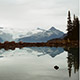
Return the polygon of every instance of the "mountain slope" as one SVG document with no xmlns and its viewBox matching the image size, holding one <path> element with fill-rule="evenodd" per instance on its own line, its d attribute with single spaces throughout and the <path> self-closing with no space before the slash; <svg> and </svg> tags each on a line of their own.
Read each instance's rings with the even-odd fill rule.
<svg viewBox="0 0 80 80">
<path fill-rule="evenodd" d="M 3 41 L 0 37 L 0 42 L 4 42 Z"/>
<path fill-rule="evenodd" d="M 62 35 L 61 37 L 53 39 L 48 40 L 47 42 L 51 43 L 57 40 L 63 40 L 64 38 L 67 34 Z"/>
<path fill-rule="evenodd" d="M 41 32 L 36 33 L 28 37 L 24 37 L 17 40 L 19 41 L 28 42 L 46 42 L 51 39 L 56 38 L 58 38 L 64 35 L 64 33 L 60 31 L 53 27 L 52 27 L 48 30 L 44 30 Z"/>
<path fill-rule="evenodd" d="M 25 28 L 26 29 L 22 28 L 21 29 L 19 28 L 12 28 L 4 27 L 0 27 L 0 37 L 5 41 L 16 41 L 16 39 L 24 37 L 27 37 L 39 32 L 40 32 L 44 31 L 40 29 L 39 28 L 30 30 L 28 30 Z"/>
<path fill-rule="evenodd" d="M 1 39 L 3 39 L 5 41 L 12 41 L 12 35 L 8 33 L 3 33 L 5 32 L 0 31 L 0 35 Z"/>
</svg>

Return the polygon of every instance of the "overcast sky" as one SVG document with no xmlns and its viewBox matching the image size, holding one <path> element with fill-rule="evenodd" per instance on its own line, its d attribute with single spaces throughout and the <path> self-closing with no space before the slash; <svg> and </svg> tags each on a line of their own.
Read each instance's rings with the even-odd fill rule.
<svg viewBox="0 0 80 80">
<path fill-rule="evenodd" d="M 78 11 L 79 7 L 79 1 L 77 0 L 0 0 L 0 26 L 7 27 L 12 27 L 16 28 L 16 27 L 18 28 L 31 29 L 39 27 L 45 29 L 47 29 L 53 26 L 60 30 L 65 32 L 66 30 L 67 14 L 68 10 L 70 10 L 72 15 L 73 14 L 75 13 L 78 17 L 79 11 L 78 13 L 79 9 Z"/>
</svg>

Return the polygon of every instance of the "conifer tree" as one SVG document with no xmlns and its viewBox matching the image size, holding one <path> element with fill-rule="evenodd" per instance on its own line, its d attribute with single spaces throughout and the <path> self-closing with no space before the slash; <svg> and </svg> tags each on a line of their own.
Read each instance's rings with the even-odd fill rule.
<svg viewBox="0 0 80 80">
<path fill-rule="evenodd" d="M 67 32 L 68 30 L 67 35 L 68 36 L 64 37 L 64 39 L 73 40 L 79 40 L 79 21 L 78 17 L 75 17 L 75 14 L 72 22 L 71 19 L 70 11 L 68 11 L 68 15 L 67 28 Z"/>
<path fill-rule="evenodd" d="M 77 16 L 73 21 L 73 27 L 72 34 L 75 36 L 71 37 L 75 40 L 78 40 L 79 36 L 79 20 Z"/>
<path fill-rule="evenodd" d="M 70 11 L 68 11 L 68 16 L 67 27 L 68 34 L 70 34 L 72 30 L 72 23 L 71 18 Z"/>
</svg>

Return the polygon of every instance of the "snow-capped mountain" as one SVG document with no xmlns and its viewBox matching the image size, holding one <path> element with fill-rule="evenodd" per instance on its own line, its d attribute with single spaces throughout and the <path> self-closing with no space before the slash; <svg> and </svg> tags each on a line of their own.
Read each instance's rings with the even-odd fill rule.
<svg viewBox="0 0 80 80">
<path fill-rule="evenodd" d="M 30 42 L 45 42 L 49 40 L 54 38 L 58 38 L 64 35 L 64 33 L 60 31 L 53 27 L 52 27 L 48 30 L 43 29 L 39 28 L 31 30 L 25 29 L 15 28 L 17 29 L 13 28 L 1 27 L 0 28 L 0 37 L 1 39 L 0 40 L 3 41 L 17 41 Z"/>
<path fill-rule="evenodd" d="M 16 41 L 16 39 L 24 37 L 26 37 L 30 36 L 39 32 L 43 32 L 44 30 L 43 29 L 39 29 L 39 28 L 31 30 L 24 29 L 20 28 L 22 29 L 18 28 L 15 28 L 17 29 L 13 28 L 1 27 L 0 28 L 0 38 L 4 40 L 5 41 Z"/>
<path fill-rule="evenodd" d="M 12 28 L 7 28 L 3 27 L 2 30 L 0 27 L 0 37 L 5 41 L 11 41 L 17 39 L 15 38 L 19 38 L 20 35 L 23 35 L 23 32 L 21 30 Z M 24 31 L 24 30 L 23 29 L 23 31 Z"/>
<path fill-rule="evenodd" d="M 19 38 L 18 41 L 29 42 L 46 42 L 51 39 L 58 38 L 64 35 L 64 33 L 60 31 L 53 27 L 52 27 L 48 30 L 44 30 L 39 28 L 37 29 L 42 31 L 40 32 L 35 33 L 32 35 L 27 37 Z"/>
<path fill-rule="evenodd" d="M 7 32 L 3 31 L 5 29 L 0 29 L 0 37 L 2 40 L 0 41 L 12 41 L 12 35 Z"/>
<path fill-rule="evenodd" d="M 37 33 L 45 31 L 44 29 L 36 28 L 38 29 L 26 30 L 26 28 L 22 34 L 19 33 L 18 38 L 28 37 L 34 35 L 32 34 L 37 34 Z"/>
</svg>

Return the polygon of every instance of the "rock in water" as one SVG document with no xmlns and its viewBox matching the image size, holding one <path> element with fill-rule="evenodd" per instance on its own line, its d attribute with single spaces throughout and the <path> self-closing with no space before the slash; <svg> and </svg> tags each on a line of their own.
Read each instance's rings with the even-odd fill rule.
<svg viewBox="0 0 80 80">
<path fill-rule="evenodd" d="M 58 66 L 54 66 L 54 67 L 57 71 L 59 68 Z"/>
</svg>

